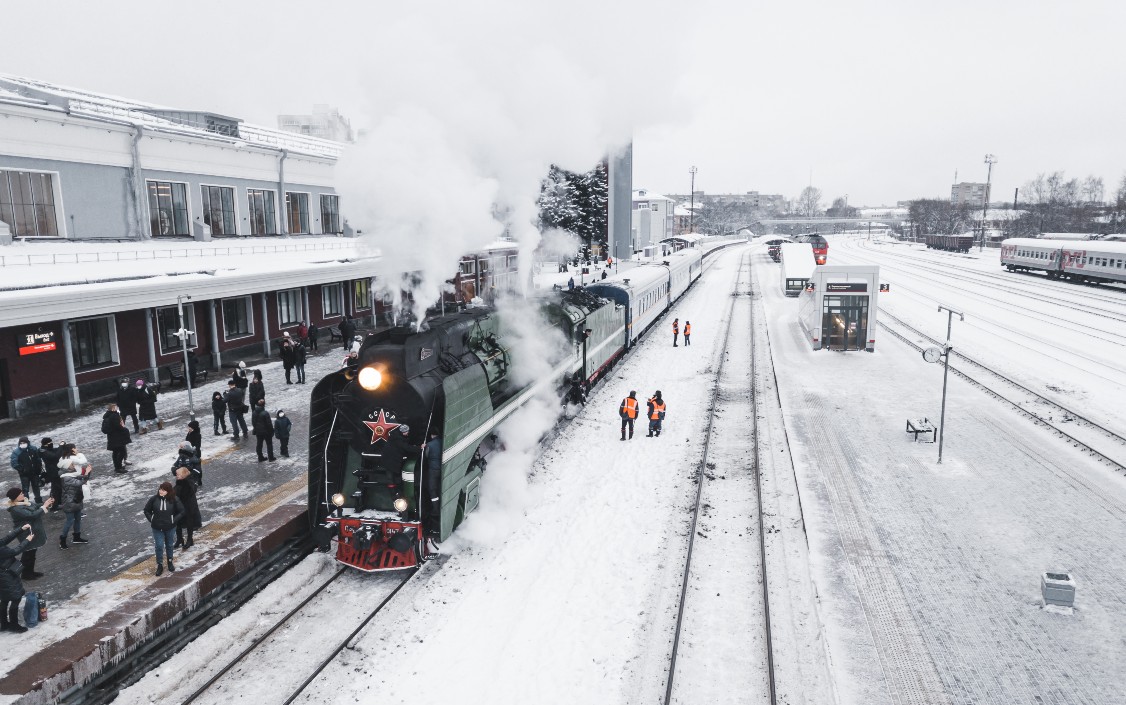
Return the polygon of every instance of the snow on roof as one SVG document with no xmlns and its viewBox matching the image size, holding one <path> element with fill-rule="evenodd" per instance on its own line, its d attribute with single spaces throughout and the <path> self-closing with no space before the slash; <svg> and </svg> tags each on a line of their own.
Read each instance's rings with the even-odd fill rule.
<svg viewBox="0 0 1126 705">
<path fill-rule="evenodd" d="M 334 142 L 245 123 L 240 119 L 201 109 L 172 108 L 23 77 L 0 73 L 0 101 L 27 105 L 54 110 L 62 110 L 72 115 L 107 119 L 158 130 L 232 142 L 248 142 L 338 159 L 342 150 L 341 145 Z M 188 114 L 201 115 L 237 125 L 237 135 L 217 133 L 206 124 L 186 119 Z"/>
<path fill-rule="evenodd" d="M 644 189 L 632 191 L 632 201 L 671 201 L 673 200 L 661 194 L 653 192 L 650 192 Z"/>
<path fill-rule="evenodd" d="M 662 243 L 676 241 L 683 242 L 691 246 L 698 243 L 704 239 L 703 235 L 692 233 L 683 234 L 674 236 L 661 240 Z"/>
<path fill-rule="evenodd" d="M 367 244 L 353 239 L 309 237 L 261 242 L 245 239 L 220 242 L 136 242 L 118 243 L 74 242 L 30 243 L 18 242 L 0 249 L 0 327 L 56 320 L 63 311 L 71 318 L 175 303 L 178 294 L 189 294 L 198 299 L 217 298 L 242 295 L 278 288 L 279 281 L 290 287 L 374 276 L 379 254 L 360 250 Z"/>
<path fill-rule="evenodd" d="M 677 216 L 690 216 L 694 211 L 685 206 L 681 204 L 678 204 L 674 206 L 673 214 Z"/>
</svg>

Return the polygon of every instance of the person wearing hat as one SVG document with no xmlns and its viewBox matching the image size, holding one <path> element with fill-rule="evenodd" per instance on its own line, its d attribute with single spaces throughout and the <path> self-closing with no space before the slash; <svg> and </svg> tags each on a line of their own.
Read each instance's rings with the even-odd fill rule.
<svg viewBox="0 0 1126 705">
<path fill-rule="evenodd" d="M 285 373 L 286 384 L 293 384 L 291 377 L 293 368 L 295 367 L 296 357 L 293 342 L 287 331 L 282 341 L 280 354 L 283 364 L 284 373 Z"/>
<path fill-rule="evenodd" d="M 155 385 L 146 384 L 144 380 L 140 379 L 135 381 L 136 391 L 136 397 L 140 418 L 142 434 L 149 432 L 154 422 L 158 430 L 163 429 L 163 422 L 156 411 L 156 400 L 159 393 Z"/>
<path fill-rule="evenodd" d="M 46 509 L 50 509 L 55 502 L 50 496 L 42 506 L 32 502 L 20 488 L 12 487 L 6 492 L 9 503 L 8 510 L 12 518 L 14 527 L 19 528 L 29 524 L 34 536 L 24 550 L 21 556 L 22 570 L 22 579 L 27 580 L 33 580 L 42 577 L 43 573 L 35 571 L 37 549 L 44 545 L 46 541 L 46 533 L 43 526 L 43 517 Z"/>
<path fill-rule="evenodd" d="M 40 477 L 42 470 L 42 462 L 37 449 L 33 447 L 27 437 L 20 437 L 16 446 L 10 454 L 10 466 L 16 470 L 19 476 L 23 493 L 33 490 L 37 503 L 42 503 Z"/>
<path fill-rule="evenodd" d="M 409 441 L 410 426 L 406 424 L 400 424 L 394 431 L 388 434 L 386 442 L 380 451 L 381 457 L 380 463 L 397 483 L 400 479 L 405 460 L 418 450 Z"/>
<path fill-rule="evenodd" d="M 62 497 L 61 508 L 65 514 L 64 528 L 60 536 L 60 548 L 67 549 L 67 535 L 73 526 L 74 531 L 72 540 L 74 544 L 85 544 L 89 542 L 81 536 L 82 512 L 85 495 L 82 487 L 88 483 L 91 467 L 85 455 L 79 452 L 74 443 L 64 443 L 61 447 L 61 455 L 59 463 L 59 470 L 62 481 Z"/>
<path fill-rule="evenodd" d="M 177 457 L 172 466 L 171 471 L 174 476 L 180 468 L 187 468 L 192 478 L 196 485 L 202 486 L 202 466 L 198 454 L 197 449 L 191 445 L 189 441 L 183 441 L 179 444 Z"/>
<path fill-rule="evenodd" d="M 634 432 L 634 424 L 639 412 L 639 403 L 636 397 L 636 390 L 631 390 L 626 398 L 622 402 L 620 406 L 619 413 L 622 420 L 621 429 L 621 441 L 627 440 L 627 425 L 628 427 L 629 439 L 632 439 Z"/>
<path fill-rule="evenodd" d="M 184 514 L 176 526 L 176 541 L 173 548 L 191 548 L 194 544 L 194 530 L 202 527 L 202 520 L 197 500 L 197 487 L 195 479 L 191 475 L 191 471 L 186 467 L 180 467 L 175 470 L 175 496 L 184 506 Z"/>
<path fill-rule="evenodd" d="M 198 420 L 193 419 L 186 424 L 188 431 L 184 440 L 193 447 L 196 458 L 201 461 L 202 457 L 201 445 L 202 441 L 202 436 Z"/>
<path fill-rule="evenodd" d="M 62 483 L 59 473 L 60 450 L 55 447 L 53 441 L 50 437 L 43 437 L 39 451 L 44 471 L 44 476 L 51 486 L 50 495 L 55 501 L 48 511 L 53 512 L 59 511 L 62 497 Z"/>
<path fill-rule="evenodd" d="M 122 378 L 116 391 L 116 400 L 119 412 L 123 419 L 131 419 L 134 429 L 133 433 L 139 433 L 140 427 L 137 411 L 137 402 L 135 392 L 130 388 L 128 378 Z"/>
<path fill-rule="evenodd" d="M 659 436 L 661 431 L 662 423 L 665 417 L 666 407 L 661 391 L 657 390 L 654 395 L 647 401 L 649 424 L 649 432 L 647 437 Z"/>
<path fill-rule="evenodd" d="M 280 447 L 280 456 L 289 458 L 289 442 L 292 424 L 291 420 L 286 415 L 284 410 L 279 409 L 276 413 L 276 417 L 274 421 L 274 434 L 279 441 Z"/>
<path fill-rule="evenodd" d="M 102 420 L 101 431 L 107 438 L 107 444 L 106 449 L 111 451 L 114 469 L 115 473 L 125 473 L 128 454 L 128 446 L 131 442 L 131 435 L 120 413 L 116 404 L 109 404 Z"/>
<path fill-rule="evenodd" d="M 16 564 L 16 556 L 26 550 L 36 537 L 30 524 L 25 524 L 0 539 L 0 631 L 27 632 L 27 627 L 21 626 L 18 621 L 19 605 L 25 593 L 19 570 L 12 570 Z M 17 542 L 15 546 L 10 545 L 13 541 Z"/>
<path fill-rule="evenodd" d="M 244 390 L 248 389 L 249 381 L 246 375 L 246 365 L 244 361 L 240 361 L 231 378 L 237 387 Z"/>
</svg>

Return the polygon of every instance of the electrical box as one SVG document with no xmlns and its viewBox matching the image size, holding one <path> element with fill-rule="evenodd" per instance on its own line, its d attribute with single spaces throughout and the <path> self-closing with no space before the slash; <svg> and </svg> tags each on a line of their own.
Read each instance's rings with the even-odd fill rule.
<svg viewBox="0 0 1126 705">
<path fill-rule="evenodd" d="M 1066 573 L 1055 573 L 1047 572 L 1042 575 L 1041 586 L 1043 601 L 1045 606 L 1050 605 L 1069 607 L 1074 607 L 1076 584 L 1070 575 Z"/>
</svg>

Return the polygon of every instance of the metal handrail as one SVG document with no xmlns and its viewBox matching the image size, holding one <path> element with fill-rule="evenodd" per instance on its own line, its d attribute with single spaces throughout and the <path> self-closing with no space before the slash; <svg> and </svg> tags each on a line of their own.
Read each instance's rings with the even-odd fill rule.
<svg viewBox="0 0 1126 705">
<path fill-rule="evenodd" d="M 262 244 L 217 246 L 194 248 L 170 248 L 100 252 L 87 252 L 24 254 L 0 254 L 0 267 L 69 264 L 79 264 L 180 258 L 253 254 L 287 253 L 351 249 L 354 242 L 319 242 L 315 243 L 295 243 L 266 245 Z"/>
</svg>

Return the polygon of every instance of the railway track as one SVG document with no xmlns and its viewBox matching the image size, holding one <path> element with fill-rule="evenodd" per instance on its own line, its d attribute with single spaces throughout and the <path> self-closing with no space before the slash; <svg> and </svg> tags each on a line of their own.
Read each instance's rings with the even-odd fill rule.
<svg viewBox="0 0 1126 705">
<path fill-rule="evenodd" d="M 417 568 L 390 575 L 370 576 L 358 574 L 346 568 L 339 568 L 331 576 L 214 674 L 210 679 L 181 701 L 182 705 L 193 703 L 225 703 L 245 696 L 259 703 L 285 705 L 294 702 L 314 680 L 360 633 L 417 573 Z M 339 623 L 357 625 L 340 641 L 328 644 L 306 639 L 298 639 L 301 658 L 291 658 L 294 648 L 291 631 L 301 635 L 307 622 L 320 623 L 328 619 Z M 355 585 L 343 585 L 342 595 L 334 595 L 330 588 L 341 585 L 350 579 Z M 263 693 L 261 682 L 267 676 L 274 689 Z M 243 682 L 246 673 L 255 673 L 254 682 Z M 240 686 L 251 691 L 245 695 L 239 692 Z M 346 595 L 350 587 L 355 588 L 353 595 Z M 279 650 L 285 655 L 277 657 Z M 345 581 L 337 580 L 346 575 Z"/>
<path fill-rule="evenodd" d="M 739 692 L 745 701 L 777 703 L 771 623 L 766 544 L 763 522 L 762 482 L 759 463 L 757 418 L 753 388 L 756 364 L 749 253 L 743 255 L 729 311 L 730 322 L 713 366 L 716 376 L 701 458 L 696 469 L 697 488 L 677 608 L 677 614 L 664 697 L 664 704 L 709 701 L 709 689 L 719 688 L 721 693 Z M 709 538 L 707 522 L 716 512 L 757 520 L 757 540 L 752 547 L 745 536 L 727 550 L 716 539 L 697 544 L 697 536 Z M 738 561 L 732 569 L 742 577 L 742 591 L 729 583 L 723 586 L 724 601 L 720 607 L 709 597 L 716 590 L 714 573 L 724 567 L 714 563 Z M 740 682 L 715 683 L 707 674 L 707 663 L 737 659 L 740 668 L 729 669 Z M 754 449 L 748 460 L 745 437 L 749 418 Z M 750 572 L 757 573 L 757 580 L 745 578 Z M 706 570 L 695 571 L 701 563 Z M 719 625 L 711 623 L 718 615 Z"/>
<path fill-rule="evenodd" d="M 1013 379 L 998 371 L 955 350 L 951 350 L 952 357 L 961 361 L 965 366 L 950 364 L 950 370 L 970 383 L 1011 406 L 1037 423 L 1051 429 L 1075 445 L 1119 471 L 1126 472 L 1126 437 Z M 940 347 L 944 344 L 882 308 L 879 312 L 879 325 L 892 335 L 920 352 L 925 348 L 916 341 L 920 339 Z M 1006 394 L 1001 387 L 1006 387 L 1016 392 L 1015 396 L 1025 395 L 1024 399 L 1014 399 L 1014 394 Z M 996 382 L 988 383 L 981 379 L 982 375 L 990 375 Z M 1074 424 L 1077 428 L 1065 429 L 1062 424 Z M 971 367 L 977 374 L 970 373 Z M 889 326 L 889 318 L 894 324 Z"/>
</svg>

